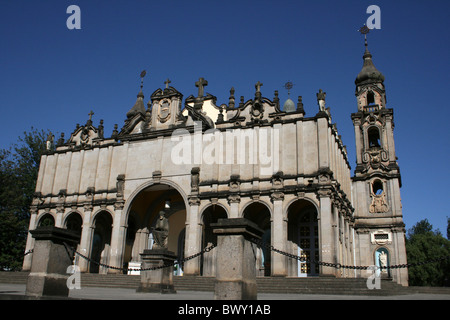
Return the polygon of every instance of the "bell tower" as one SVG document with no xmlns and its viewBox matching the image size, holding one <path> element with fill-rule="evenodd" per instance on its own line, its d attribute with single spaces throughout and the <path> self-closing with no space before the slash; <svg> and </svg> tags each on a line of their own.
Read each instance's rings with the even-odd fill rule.
<svg viewBox="0 0 450 320">
<path fill-rule="evenodd" d="M 393 110 L 386 107 L 387 101 L 383 74 L 375 68 L 366 38 L 362 69 L 355 80 L 358 111 L 351 116 L 354 125 L 356 148 L 356 159 L 357 163 L 352 181 L 353 202 L 355 209 L 355 235 L 358 239 L 355 252 L 357 265 L 373 265 L 385 267 L 401 264 L 406 264 L 405 227 L 402 216 L 402 209 L 400 193 L 401 181 L 400 172 L 396 157 L 393 131 L 394 127 L 393 116 Z M 390 278 L 403 285 L 408 285 L 408 272 L 406 268 L 390 269 L 383 269 L 378 273 L 384 278 Z M 367 278 L 363 271 L 360 275 Z"/>
</svg>

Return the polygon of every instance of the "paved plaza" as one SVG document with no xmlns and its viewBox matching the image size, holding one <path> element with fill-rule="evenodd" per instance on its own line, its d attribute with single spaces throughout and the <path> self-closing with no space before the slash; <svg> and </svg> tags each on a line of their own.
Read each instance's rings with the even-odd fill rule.
<svg viewBox="0 0 450 320">
<path fill-rule="evenodd" d="M 204 300 L 214 300 L 214 292 L 196 291 L 179 291 L 175 294 L 145 293 L 136 293 L 136 289 L 113 288 L 85 287 L 78 290 L 75 289 L 70 291 L 69 298 L 78 299 L 107 300 Z M 450 300 L 450 294 L 415 294 L 405 295 L 383 296 L 347 295 L 332 295 L 310 294 L 286 294 L 262 293 L 258 295 L 258 300 L 270 301 L 271 300 L 356 300 Z M 0 284 L 0 299 L 13 299 L 17 296 L 25 295 L 26 284 Z"/>
</svg>

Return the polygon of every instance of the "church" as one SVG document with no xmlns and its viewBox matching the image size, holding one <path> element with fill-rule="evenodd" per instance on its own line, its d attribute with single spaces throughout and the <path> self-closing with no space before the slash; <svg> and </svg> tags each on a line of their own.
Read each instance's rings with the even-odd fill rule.
<svg viewBox="0 0 450 320">
<path fill-rule="evenodd" d="M 307 110 L 311 116 L 306 116 L 301 95 L 295 104 L 290 98 L 282 104 L 276 90 L 271 99 L 262 96 L 263 83 L 257 82 L 253 99 L 235 98 L 235 89 L 231 88 L 228 104 L 216 105 L 216 97 L 206 92 L 207 80 L 200 78 L 195 84 L 199 93 L 185 97 L 168 80 L 145 101 L 142 84 L 135 103 L 128 111 L 122 128 L 116 125 L 110 137 L 104 135 L 103 119 L 95 126 L 92 111 L 85 125 L 78 125 L 66 140 L 63 133 L 55 142 L 49 137 L 46 151 L 42 157 L 31 212 L 29 231 L 45 224 L 72 230 L 81 236 L 76 250 L 89 260 L 77 256 L 76 261 L 82 272 L 139 274 L 142 252 L 154 243 L 152 231 L 162 210 L 169 222 L 168 247 L 180 260 L 200 252 L 217 240 L 210 226 L 222 218 L 246 218 L 257 224 L 264 232 L 261 246 L 257 248 L 256 271 L 258 276 L 299 277 L 331 276 L 336 277 L 368 277 L 367 270 L 334 267 L 316 263 L 320 261 L 344 266 L 392 266 L 406 263 L 405 234 L 400 193 L 401 179 L 395 151 L 393 109 L 387 107 L 383 74 L 375 68 L 366 40 L 362 69 L 355 79 L 356 107 L 352 115 L 356 145 L 356 166 L 352 174 L 346 148 L 326 106 L 326 91 L 317 90 L 317 110 Z M 175 275 L 214 276 L 216 271 L 214 249 L 176 266 Z M 407 268 L 381 269 L 381 275 L 403 285 L 408 286 Z M 30 270 L 33 253 L 24 257 L 23 270 Z M 270 250 L 270 246 L 286 253 L 304 258 L 294 259 Z M 27 251 L 34 248 L 34 238 L 29 233 L 26 246 Z"/>
</svg>

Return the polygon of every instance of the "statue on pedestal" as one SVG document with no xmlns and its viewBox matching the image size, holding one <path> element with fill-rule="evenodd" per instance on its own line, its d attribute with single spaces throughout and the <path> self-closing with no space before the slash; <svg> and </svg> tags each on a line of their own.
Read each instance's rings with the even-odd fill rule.
<svg viewBox="0 0 450 320">
<path fill-rule="evenodd" d="M 169 222 L 166 216 L 165 215 L 165 213 L 162 209 L 159 213 L 159 217 L 154 228 L 151 229 L 152 231 L 154 241 L 152 249 L 168 249 Z"/>
</svg>

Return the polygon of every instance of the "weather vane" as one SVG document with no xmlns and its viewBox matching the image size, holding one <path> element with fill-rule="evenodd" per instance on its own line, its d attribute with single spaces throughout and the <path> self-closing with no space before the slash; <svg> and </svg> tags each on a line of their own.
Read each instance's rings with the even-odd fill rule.
<svg viewBox="0 0 450 320">
<path fill-rule="evenodd" d="M 358 31 L 362 34 L 364 35 L 365 39 L 365 44 L 367 47 L 367 35 L 370 31 L 370 29 L 365 25 L 363 25 Z"/>
<path fill-rule="evenodd" d="M 293 88 L 294 84 L 290 81 L 289 81 L 285 83 L 284 88 L 288 90 L 288 97 L 290 94 L 290 90 Z"/>
<path fill-rule="evenodd" d="M 146 74 L 146 70 L 144 70 L 140 73 L 141 83 L 141 90 L 143 87 L 143 78 L 144 78 Z"/>
</svg>

